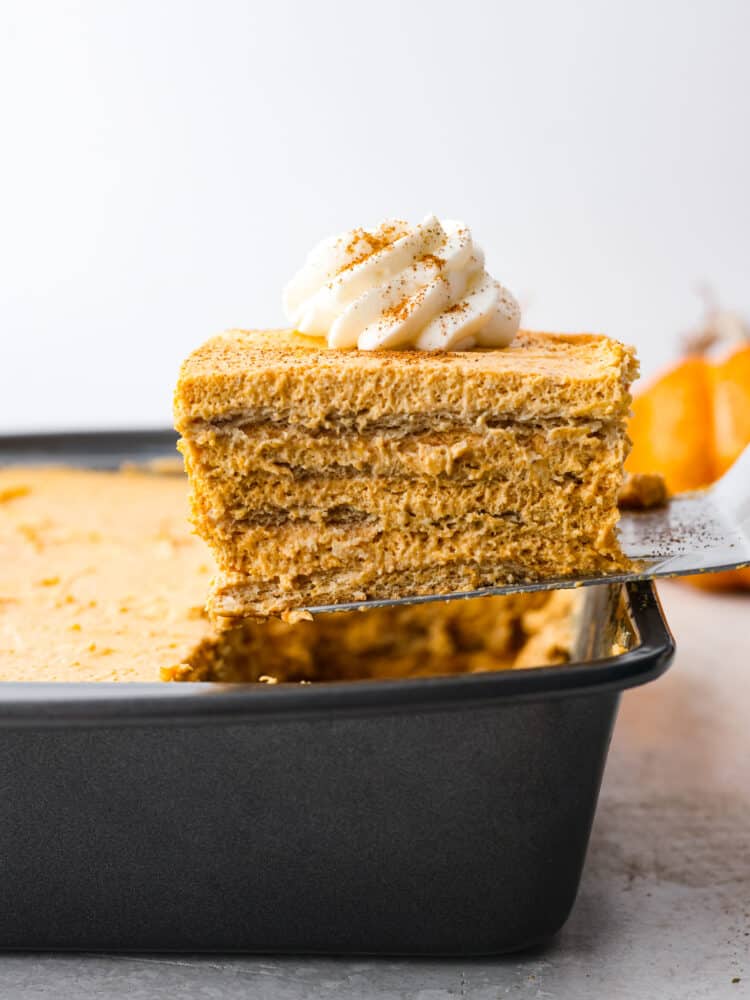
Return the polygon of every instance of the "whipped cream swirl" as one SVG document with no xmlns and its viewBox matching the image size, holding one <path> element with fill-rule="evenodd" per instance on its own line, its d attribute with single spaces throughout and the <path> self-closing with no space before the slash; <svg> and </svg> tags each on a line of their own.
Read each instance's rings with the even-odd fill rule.
<svg viewBox="0 0 750 1000">
<path fill-rule="evenodd" d="M 284 306 L 288 319 L 297 331 L 326 339 L 329 347 L 364 350 L 414 348 L 422 350 L 464 350 L 474 347 L 507 347 L 520 326 L 520 308 L 511 293 L 485 271 L 483 251 L 474 244 L 469 228 L 462 223 L 429 216 L 416 226 L 397 220 L 388 220 L 372 231 L 357 229 L 320 242 L 284 291 Z"/>
</svg>

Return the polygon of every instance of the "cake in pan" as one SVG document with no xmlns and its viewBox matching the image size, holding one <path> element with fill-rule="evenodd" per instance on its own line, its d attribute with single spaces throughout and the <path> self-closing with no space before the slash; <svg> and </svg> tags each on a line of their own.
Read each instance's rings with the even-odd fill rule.
<svg viewBox="0 0 750 1000">
<path fill-rule="evenodd" d="M 572 593 L 532 594 L 329 615 L 295 624 L 250 622 L 230 631 L 215 633 L 204 611 L 207 584 L 215 569 L 209 550 L 189 529 L 186 477 L 160 474 L 161 462 L 153 471 L 99 472 L 61 468 L 0 468 L 0 681 L 306 681 L 435 675 L 565 663 L 570 645 Z"/>
</svg>

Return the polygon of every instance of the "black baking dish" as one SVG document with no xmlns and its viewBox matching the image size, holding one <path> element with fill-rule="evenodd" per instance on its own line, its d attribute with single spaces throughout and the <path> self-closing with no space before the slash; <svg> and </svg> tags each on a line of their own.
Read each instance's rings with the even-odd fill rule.
<svg viewBox="0 0 750 1000">
<path fill-rule="evenodd" d="M 0 947 L 7 949 L 294 952 L 446 955 L 499 953 L 540 943 L 562 927 L 575 898 L 621 690 L 656 678 L 670 662 L 674 647 L 651 583 L 588 588 L 580 615 L 575 663 L 568 666 L 438 678 L 269 687 L 198 684 L 0 684 Z M 0 438 L 0 461 L 70 462 L 104 467 L 163 455 L 174 439 L 166 432 Z M 604 655 L 616 638 L 628 648 L 617 656 Z"/>
</svg>

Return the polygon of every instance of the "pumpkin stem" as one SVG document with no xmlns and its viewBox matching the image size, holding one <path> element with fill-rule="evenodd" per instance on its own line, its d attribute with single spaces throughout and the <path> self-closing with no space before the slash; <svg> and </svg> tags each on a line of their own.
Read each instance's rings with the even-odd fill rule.
<svg viewBox="0 0 750 1000">
<path fill-rule="evenodd" d="M 704 355 L 717 345 L 734 345 L 750 341 L 750 324 L 744 316 L 737 311 L 722 309 L 719 304 L 718 298 L 712 286 L 707 283 L 702 283 L 698 286 L 697 291 L 704 304 L 704 319 L 700 326 L 682 338 L 683 352 L 688 355 Z"/>
</svg>

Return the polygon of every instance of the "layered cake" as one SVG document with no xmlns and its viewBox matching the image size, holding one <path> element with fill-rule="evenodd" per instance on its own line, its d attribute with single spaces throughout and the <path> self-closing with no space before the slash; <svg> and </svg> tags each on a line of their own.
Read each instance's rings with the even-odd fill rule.
<svg viewBox="0 0 750 1000">
<path fill-rule="evenodd" d="M 329 615 L 291 625 L 274 619 L 216 633 L 203 610 L 207 584 L 216 567 L 204 543 L 189 531 L 187 485 L 184 475 L 164 475 L 165 462 L 151 465 L 151 471 L 99 472 L 62 468 L 0 468 L 0 681 L 161 681 L 292 682 L 448 674 L 565 663 L 570 647 L 572 595 L 543 593 Z"/>
<path fill-rule="evenodd" d="M 484 259 L 465 226 L 428 219 L 419 226 L 390 222 L 373 231 L 356 230 L 320 245 L 286 292 L 287 311 L 296 328 L 271 331 L 233 331 L 211 339 L 189 357 L 181 369 L 175 397 L 175 419 L 192 488 L 192 523 L 210 546 L 218 564 L 209 599 L 209 611 L 220 625 L 323 605 L 465 591 L 487 586 L 565 576 L 613 573 L 627 565 L 616 540 L 617 501 L 628 444 L 625 427 L 637 365 L 632 349 L 605 337 L 518 331 L 519 313 L 512 296 L 484 271 Z"/>
</svg>

